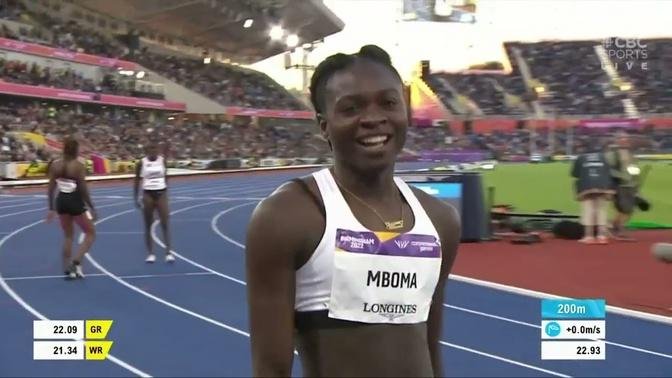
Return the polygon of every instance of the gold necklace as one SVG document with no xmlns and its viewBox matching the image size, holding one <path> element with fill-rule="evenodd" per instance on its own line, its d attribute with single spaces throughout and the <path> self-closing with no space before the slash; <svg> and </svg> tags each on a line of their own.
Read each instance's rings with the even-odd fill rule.
<svg viewBox="0 0 672 378">
<path fill-rule="evenodd" d="M 396 230 L 404 228 L 404 222 L 403 217 L 404 213 L 403 208 L 403 201 L 399 198 L 400 203 L 400 207 L 401 219 L 394 221 L 389 222 L 385 221 L 383 217 L 378 213 L 378 211 L 356 195 L 346 188 L 336 180 L 335 180 L 338 186 L 352 196 L 371 210 L 380 220 L 380 221 L 384 223 L 387 230 Z"/>
</svg>

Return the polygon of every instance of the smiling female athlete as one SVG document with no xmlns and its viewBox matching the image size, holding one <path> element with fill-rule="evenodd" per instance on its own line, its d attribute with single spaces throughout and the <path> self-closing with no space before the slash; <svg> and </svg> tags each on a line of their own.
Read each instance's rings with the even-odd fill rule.
<svg viewBox="0 0 672 378">
<path fill-rule="evenodd" d="M 311 98 L 321 130 L 333 150 L 334 166 L 285 184 L 260 203 L 253 213 L 247 234 L 246 261 L 253 369 L 254 376 L 290 376 L 294 347 L 298 350 L 305 376 L 444 376 L 439 341 L 441 335 L 444 286 L 456 254 L 460 231 L 460 219 L 454 208 L 394 177 L 395 160 L 405 144 L 409 114 L 400 77 L 386 52 L 375 46 L 364 46 L 356 55 L 337 54 L 328 58 L 318 66 L 311 80 Z"/>
</svg>

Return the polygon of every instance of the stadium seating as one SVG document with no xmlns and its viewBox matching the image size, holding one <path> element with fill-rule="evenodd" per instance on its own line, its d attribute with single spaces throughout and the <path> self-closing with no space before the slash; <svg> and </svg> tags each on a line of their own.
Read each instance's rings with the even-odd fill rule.
<svg viewBox="0 0 672 378">
<path fill-rule="evenodd" d="M 20 36 L 5 27 L 2 32 L 7 38 L 32 41 L 90 54 L 118 58 L 130 59 L 174 81 L 208 97 L 224 105 L 264 109 L 305 110 L 306 106 L 266 75 L 256 71 L 243 69 L 235 66 L 216 62 L 206 65 L 199 59 L 163 55 L 150 52 L 144 49 L 129 56 L 129 49 L 116 40 L 89 28 L 84 27 L 74 22 L 62 22 L 44 13 L 33 13 L 21 7 L 20 4 L 4 13 L 9 17 L 20 20 L 29 19 L 34 28 Z"/>
<path fill-rule="evenodd" d="M 545 87 L 544 93 L 539 96 L 540 103 L 546 114 L 581 115 L 625 115 L 626 111 L 622 100 L 629 99 L 633 100 L 640 113 L 672 113 L 672 73 L 669 68 L 672 57 L 672 39 L 653 40 L 645 40 L 647 57 L 640 57 L 638 64 L 646 61 L 648 69 L 633 69 L 625 64 L 625 59 L 619 60 L 617 56 L 610 56 L 612 65 L 616 67 L 621 80 L 632 85 L 631 89 L 615 88 L 614 78 L 608 75 L 595 49 L 601 41 L 552 41 L 532 43 L 512 42 L 503 44 L 513 69 L 510 74 L 464 73 L 433 73 L 425 80 L 451 110 L 460 113 L 450 101 L 460 94 L 477 104 L 484 115 L 518 115 L 526 113 L 524 107 L 520 106 L 520 100 L 528 97 L 531 90 L 526 90 L 525 82 L 513 50 L 518 49 L 532 77 Z M 532 113 L 528 107 L 527 114 Z"/>
<path fill-rule="evenodd" d="M 328 147 L 325 142 L 316 137 L 317 129 L 311 122 L 292 120 L 278 121 L 266 120 L 255 125 L 250 117 L 236 117 L 230 122 L 213 121 L 207 122 L 178 122 L 169 120 L 151 121 L 137 109 L 127 110 L 112 110 L 96 106 L 79 112 L 71 105 L 21 100 L 9 100 L 2 98 L 0 109 L 0 123 L 3 141 L 1 154 L 3 161 L 49 160 L 50 153 L 27 142 L 18 140 L 8 134 L 14 131 L 24 131 L 40 134 L 59 141 L 64 135 L 73 135 L 83 142 L 82 148 L 88 151 L 97 152 L 112 160 L 128 160 L 143 154 L 143 147 L 150 139 L 168 145 L 172 159 L 266 158 L 321 157 L 328 154 Z"/>
<path fill-rule="evenodd" d="M 204 95 L 223 105 L 265 109 L 306 110 L 305 106 L 292 96 L 282 87 L 267 76 L 257 71 L 247 70 L 221 63 L 204 64 L 202 60 L 171 56 L 166 56 L 144 51 L 135 57 L 136 61 L 146 67 L 186 87 Z"/>
<path fill-rule="evenodd" d="M 129 160 L 141 154 L 143 147 L 152 137 L 169 145 L 171 157 L 177 159 L 191 159 L 324 157 L 330 154 L 327 144 L 321 139 L 311 121 L 245 117 L 231 117 L 226 121 L 170 121 L 167 114 L 160 114 L 154 122 L 138 109 L 110 109 L 103 107 L 24 100 L 3 96 L 0 108 L 0 161 L 49 160 L 49 151 L 14 136 L 13 131 L 29 131 L 59 140 L 66 134 L 80 137 L 86 150 L 99 152 L 112 160 Z M 599 41 L 508 42 L 503 45 L 513 68 L 510 73 L 499 72 L 433 73 L 424 79 L 443 103 L 456 115 L 499 116 L 521 119 L 534 113 L 528 103 L 532 92 L 525 84 L 514 49 L 518 50 L 531 75 L 546 90 L 537 97 L 543 109 L 549 115 L 625 115 L 623 99 L 632 99 L 640 113 L 672 113 L 672 39 L 646 40 L 648 70 L 630 70 L 622 59 L 611 58 L 622 81 L 632 84 L 632 88 L 614 91 L 614 81 L 604 69 L 595 48 Z M 44 13 L 31 13 L 17 1 L 8 0 L 0 3 L 0 18 L 15 21 L 25 26 L 12 29 L 0 24 L 0 37 L 45 44 L 96 55 L 131 60 L 222 105 L 261 109 L 306 110 L 306 106 L 263 73 L 220 62 L 205 64 L 202 59 L 165 55 L 143 49 L 131 53 L 119 40 L 73 22 L 64 22 Z M 485 151 L 503 161 L 516 156 L 528 160 L 531 153 L 553 154 L 580 153 L 607 143 L 609 130 L 594 131 L 576 126 L 553 130 L 541 126 L 533 133 L 525 129 L 506 129 L 461 135 L 446 127 L 410 128 L 404 154 L 452 151 Z M 0 79 L 9 82 L 131 96 L 142 96 L 107 79 L 99 82 L 87 79 L 75 70 L 57 70 L 19 61 L 0 59 Z M 642 153 L 672 151 L 672 132 L 668 129 L 645 127 L 631 131 L 636 141 L 636 150 Z"/>
</svg>

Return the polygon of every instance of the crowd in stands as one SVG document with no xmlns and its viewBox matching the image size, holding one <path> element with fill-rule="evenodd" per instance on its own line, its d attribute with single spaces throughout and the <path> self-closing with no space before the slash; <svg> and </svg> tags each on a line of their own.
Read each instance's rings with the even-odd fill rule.
<svg viewBox="0 0 672 378">
<path fill-rule="evenodd" d="M 611 59 L 622 79 L 634 85 L 632 90 L 619 91 L 603 67 L 594 47 L 602 41 L 556 41 L 529 43 L 515 42 L 505 43 L 504 46 L 513 69 L 510 74 L 452 74 L 438 73 L 428 76 L 427 81 L 447 107 L 457 114 L 471 112 L 470 106 L 462 106 L 467 99 L 481 110 L 475 114 L 519 116 L 532 113 L 528 100 L 535 95 L 526 87 L 513 49 L 518 49 L 531 74 L 546 90 L 538 96 L 542 107 L 549 114 L 619 115 L 626 112 L 622 99 L 632 99 L 640 112 L 672 113 L 672 73 L 668 67 L 672 58 L 672 39 L 644 40 L 646 56 L 619 59 L 615 54 Z M 202 59 L 161 55 L 143 49 L 132 54 L 132 59 L 152 70 L 224 105 L 271 109 L 302 110 L 307 107 L 266 75 L 231 65 L 215 62 L 204 64 Z M 110 57 L 129 58 L 129 49 L 116 39 L 71 21 L 65 22 L 57 19 L 44 12 L 36 13 L 27 10 L 17 0 L 6 0 L 0 12 L 1 17 L 27 22 L 33 26 L 18 36 L 3 27 L 0 34 L 19 39 L 27 38 L 28 34 L 46 43 L 72 50 Z M 634 60 L 634 68 L 625 64 Z M 641 65 L 645 60 L 647 68 L 643 69 Z"/>
<path fill-rule="evenodd" d="M 527 43 L 507 43 L 505 46 L 509 56 L 513 57 L 512 49 L 519 49 L 529 68 L 531 75 L 545 85 L 549 96 L 540 98 L 542 105 L 551 110 L 561 114 L 624 114 L 623 104 L 620 100 L 625 98 L 625 94 L 614 93 L 613 97 L 607 97 L 612 85 L 607 73 L 602 69 L 602 65 L 595 50 L 596 41 L 574 41 L 570 42 L 555 41 L 551 42 Z M 523 76 L 518 76 L 521 81 Z"/>
<path fill-rule="evenodd" d="M 578 126 L 568 128 L 560 128 L 552 130 L 548 128 L 539 128 L 533 132 L 527 129 L 494 131 L 487 133 L 474 133 L 466 137 L 473 148 L 492 152 L 496 158 L 502 158 L 506 156 L 529 156 L 534 153 L 546 156 L 557 155 L 575 155 L 594 151 L 607 147 L 614 142 L 614 136 L 619 129 L 594 130 Z M 633 151 L 643 154 L 664 153 L 672 153 L 672 128 L 655 128 L 651 126 L 646 126 L 641 128 L 625 130 L 631 137 Z"/>
<path fill-rule="evenodd" d="M 64 22 L 53 17 L 45 12 L 34 12 L 27 9 L 20 0 L 1 0 L 0 5 L 0 19 L 4 19 L 19 22 L 25 25 L 19 29 L 18 34 L 3 26 L 3 37 L 44 44 L 73 51 L 114 58 L 122 57 L 127 54 L 127 50 L 113 39 L 94 29 L 84 27 L 73 21 Z"/>
<path fill-rule="evenodd" d="M 60 140 L 67 135 L 75 136 L 82 144 L 82 151 L 99 153 L 112 160 L 132 160 L 143 154 L 143 148 L 150 140 L 167 145 L 171 158 L 180 160 L 241 158 L 245 159 L 282 158 L 325 158 L 331 156 L 327 143 L 319 137 L 318 129 L 310 122 L 293 120 L 253 119 L 246 117 L 236 117 L 229 121 L 198 121 L 180 122 L 168 120 L 150 121 L 139 111 L 95 108 L 77 111 L 71 106 L 32 102 L 0 101 L 0 161 L 46 161 L 59 152 L 39 147 L 26 140 L 16 136 L 14 132 L 25 131 L 43 135 L 53 140 Z M 615 130 L 596 130 L 576 127 L 555 129 L 540 128 L 533 132 L 527 129 L 502 130 L 486 133 L 456 134 L 446 127 L 410 128 L 405 148 L 407 152 L 445 152 L 461 150 L 478 150 L 490 152 L 495 158 L 504 159 L 508 156 L 529 156 L 534 153 L 545 155 L 577 154 L 593 150 L 597 146 L 603 147 L 611 142 Z M 627 131 L 633 136 L 635 151 L 639 153 L 672 153 L 672 129 L 647 126 Z"/>
<path fill-rule="evenodd" d="M 135 52 L 131 57 L 129 49 L 118 41 L 94 30 L 85 28 L 73 21 L 63 22 L 45 13 L 30 12 L 21 6 L 21 2 L 13 2 L 15 6 L 9 7 L 6 12 L 0 14 L 19 21 L 27 18 L 33 26 L 29 33 L 40 38 L 32 39 L 27 35 L 17 35 L 6 28 L 2 29 L 7 38 L 20 39 L 51 45 L 75 51 L 115 58 L 130 59 L 190 89 L 224 105 L 266 109 L 305 110 L 306 106 L 294 97 L 285 89 L 265 74 L 231 65 L 213 61 L 209 64 L 204 64 L 203 59 L 172 56 L 149 52 L 146 48 Z M 110 93 L 123 94 L 118 92 L 107 92 Z"/>
<path fill-rule="evenodd" d="M 460 74 L 438 73 L 428 77 L 428 82 L 438 93 L 444 103 L 448 103 L 456 97 L 456 93 L 465 95 L 476 103 L 484 115 L 522 115 L 530 112 L 524 105 L 515 103 L 515 91 L 522 92 L 523 90 L 522 81 L 509 76 L 494 74 Z"/>
<path fill-rule="evenodd" d="M 305 110 L 305 106 L 274 81 L 262 73 L 216 62 L 205 64 L 203 60 L 181 57 L 160 55 L 144 50 L 134 58 L 137 62 L 169 79 L 178 83 L 223 105 L 267 109 L 298 110 Z"/>
<path fill-rule="evenodd" d="M 196 121 L 181 123 L 167 120 L 149 121 L 140 111 L 96 108 L 80 111 L 75 107 L 3 98 L 0 102 L 0 161 L 48 161 L 56 152 L 42 148 L 16 135 L 15 131 L 30 131 L 57 140 L 71 134 L 81 141 L 83 150 L 99 152 L 112 160 L 130 160 L 142 155 L 144 146 L 151 140 L 165 143 L 172 159 L 191 159 L 324 157 L 330 155 L 327 144 L 320 138 L 315 127 L 297 126 L 291 121 L 268 120 L 237 117 L 230 121 Z M 612 58 L 619 76 L 634 86 L 632 90 L 615 90 L 609 76 L 602 67 L 595 48 L 599 41 L 516 43 L 505 43 L 505 48 L 513 69 L 511 73 L 486 74 L 480 73 L 434 73 L 424 79 L 454 113 L 463 114 L 476 108 L 484 115 L 524 116 L 533 112 L 527 101 L 533 96 L 525 84 L 513 50 L 519 51 L 532 75 L 546 89 L 538 98 L 544 110 L 552 114 L 616 115 L 625 113 L 623 99 L 632 99 L 640 112 L 672 113 L 672 39 L 646 40 L 646 69 L 628 66 L 625 59 Z M 202 59 L 162 55 L 142 49 L 130 55 L 127 47 L 109 36 L 81 26 L 74 22 L 63 22 L 45 13 L 28 12 L 19 0 L 0 1 L 0 18 L 18 21 L 27 26 L 13 30 L 1 24 L 0 37 L 24 40 L 102 56 L 131 59 L 150 69 L 223 105 L 270 109 L 303 110 L 305 106 L 266 75 L 231 65 L 215 62 L 205 65 Z M 409 128 L 406 151 L 431 151 L 484 150 L 496 157 L 581 153 L 610 142 L 609 132 L 596 132 L 576 126 L 568 129 L 539 129 L 534 132 L 524 129 L 457 135 L 445 127 Z M 56 69 L 19 61 L 0 59 L 0 81 L 134 96 L 133 90 L 118 84 L 109 73 L 102 82 L 96 82 L 71 69 Z M 672 151 L 672 129 L 645 128 L 629 130 L 636 139 L 635 150 L 641 153 Z"/>
<path fill-rule="evenodd" d="M 164 99 L 163 93 L 153 93 L 137 91 L 134 84 L 134 79 L 122 77 L 113 71 L 104 74 L 101 81 L 97 81 L 87 78 L 80 72 L 69 67 L 55 68 L 41 66 L 34 62 L 30 63 L 16 60 L 6 60 L 0 57 L 0 80 L 13 83 L 81 91 L 146 98 Z"/>
<path fill-rule="evenodd" d="M 274 125 L 271 121 L 264 124 L 254 122 L 248 117 L 237 117 L 231 122 L 193 122 L 179 123 L 171 120 L 149 121 L 138 112 L 130 110 L 112 109 L 98 109 L 94 112 L 76 111 L 74 106 L 3 101 L 0 104 L 0 124 L 3 141 L 0 161 L 17 161 L 48 160 L 56 151 L 41 148 L 26 140 L 12 136 L 13 132 L 22 131 L 40 134 L 57 141 L 68 135 L 75 136 L 81 143 L 82 152 L 98 152 L 111 160 L 131 160 L 143 155 L 143 146 L 152 141 L 167 145 L 171 159 L 183 159 L 266 158 L 323 157 L 328 154 L 328 145 L 317 136 L 315 127 Z"/>
<path fill-rule="evenodd" d="M 529 100 L 537 98 L 546 114 L 606 115 L 626 115 L 626 107 L 622 100 L 631 99 L 640 113 L 672 113 L 672 39 L 641 40 L 647 46 L 639 48 L 639 55 L 635 56 L 634 51 L 606 50 L 610 65 L 616 69 L 622 82 L 632 84 L 632 89 L 618 89 L 618 81 L 608 75 L 595 49 L 602 41 L 554 41 L 530 43 L 514 42 L 503 44 L 513 70 L 509 73 L 494 74 L 480 73 L 434 73 L 424 79 L 450 110 L 457 114 L 511 115 L 530 114 Z M 532 77 L 545 90 L 537 94 L 531 88 L 527 89 L 514 50 L 518 50 Z M 455 101 L 462 95 L 477 105 L 481 112 L 461 108 Z"/>
<path fill-rule="evenodd" d="M 635 95 L 634 101 L 640 111 L 654 113 L 672 112 L 672 39 L 652 39 L 644 42 L 647 46 L 630 49 L 631 60 L 623 50 L 615 50 L 612 54 L 615 68 L 624 79 L 633 84 Z"/>
</svg>

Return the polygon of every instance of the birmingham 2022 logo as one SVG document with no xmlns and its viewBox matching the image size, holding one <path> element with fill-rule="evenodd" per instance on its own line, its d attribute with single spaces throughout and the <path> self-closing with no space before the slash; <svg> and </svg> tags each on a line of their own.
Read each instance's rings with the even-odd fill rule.
<svg viewBox="0 0 672 378">
<path fill-rule="evenodd" d="M 647 60 L 648 56 L 647 46 L 646 42 L 638 38 L 631 38 L 609 37 L 603 40 L 602 44 L 614 69 L 627 71 L 640 70 L 644 71 L 648 70 L 648 64 Z"/>
</svg>

